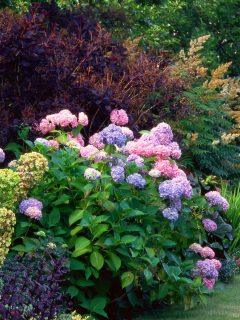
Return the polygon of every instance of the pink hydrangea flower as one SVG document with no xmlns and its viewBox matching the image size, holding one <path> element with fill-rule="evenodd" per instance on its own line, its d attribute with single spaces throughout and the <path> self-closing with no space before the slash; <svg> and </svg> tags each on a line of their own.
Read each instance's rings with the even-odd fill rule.
<svg viewBox="0 0 240 320">
<path fill-rule="evenodd" d="M 94 158 L 94 154 L 95 155 L 100 151 L 97 148 L 92 145 L 88 144 L 90 145 L 85 146 L 87 147 L 82 147 L 80 151 L 80 155 L 84 158 L 91 159 L 89 158 Z"/>
<path fill-rule="evenodd" d="M 170 178 L 172 178 L 176 177 L 179 169 L 175 162 L 171 163 L 169 160 L 165 160 L 159 159 L 155 162 L 155 169 L 159 170 L 163 176 Z"/>
<path fill-rule="evenodd" d="M 179 143 L 173 142 L 172 143 L 171 142 L 169 146 L 171 149 L 171 157 L 174 159 L 180 159 L 182 153 L 180 148 L 178 144 Z"/>
<path fill-rule="evenodd" d="M 212 259 L 213 264 L 214 262 L 215 267 L 217 270 L 221 269 L 222 265 L 222 264 L 219 260 L 215 259 Z"/>
<path fill-rule="evenodd" d="M 40 209 L 36 206 L 35 207 L 31 207 L 27 208 L 24 214 L 32 219 L 36 219 L 38 220 L 42 218 L 42 213 Z"/>
<path fill-rule="evenodd" d="M 160 159 L 165 159 L 171 156 L 172 150 L 173 149 L 169 146 L 161 145 L 159 145 L 155 147 L 155 151 L 154 152 L 156 156 Z"/>
<path fill-rule="evenodd" d="M 203 282 L 204 286 L 205 286 L 209 289 L 213 289 L 214 286 L 216 281 L 215 279 L 211 279 L 203 278 Z"/>
<path fill-rule="evenodd" d="M 52 139 L 47 142 L 49 142 L 49 146 L 57 150 L 59 150 L 59 145 L 58 141 Z"/>
<path fill-rule="evenodd" d="M 202 249 L 200 253 L 201 257 L 206 258 L 208 258 L 213 259 L 215 256 L 215 252 L 209 247 L 206 247 L 202 248 Z"/>
<path fill-rule="evenodd" d="M 80 112 L 78 116 L 78 123 L 83 126 L 87 126 L 89 122 L 88 117 L 84 112 Z"/>
<path fill-rule="evenodd" d="M 40 131 L 44 134 L 48 134 L 46 133 L 53 131 L 51 130 L 55 130 L 55 125 L 51 122 L 46 119 L 42 119 L 39 125 L 39 131 Z"/>
<path fill-rule="evenodd" d="M 68 141 L 73 141 L 77 142 L 80 146 L 84 146 L 84 142 L 83 138 L 81 134 L 79 134 L 75 137 L 71 134 L 69 133 L 67 137 Z"/>
<path fill-rule="evenodd" d="M 78 124 L 77 117 L 74 115 L 68 110 L 61 110 L 58 114 L 58 119 L 57 117 L 58 123 L 58 125 L 62 127 L 66 127 L 70 125 L 73 127 L 77 127 Z"/>
<path fill-rule="evenodd" d="M 128 122 L 128 116 L 125 110 L 121 109 L 117 110 L 119 109 L 115 109 L 111 112 L 110 117 L 110 119 L 112 123 L 118 125 L 123 126 L 127 124 Z"/>
<path fill-rule="evenodd" d="M 100 150 L 104 148 L 104 144 L 101 137 L 98 133 L 96 133 L 92 135 L 89 139 L 89 144 L 93 145 L 95 147 Z"/>
</svg>

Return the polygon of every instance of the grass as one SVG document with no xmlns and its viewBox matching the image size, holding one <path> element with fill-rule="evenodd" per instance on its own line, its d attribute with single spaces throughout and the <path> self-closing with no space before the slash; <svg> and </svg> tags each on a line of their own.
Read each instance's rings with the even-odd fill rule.
<svg viewBox="0 0 240 320">
<path fill-rule="evenodd" d="M 153 311 L 137 319 L 140 320 L 183 320 L 187 319 L 196 320 L 233 320 L 240 319 L 240 276 L 237 276 L 232 284 L 224 285 L 219 287 L 219 288 L 212 297 L 209 297 L 207 305 L 200 306 L 192 310 L 185 312 L 179 307 L 168 308 L 162 311 Z"/>
</svg>

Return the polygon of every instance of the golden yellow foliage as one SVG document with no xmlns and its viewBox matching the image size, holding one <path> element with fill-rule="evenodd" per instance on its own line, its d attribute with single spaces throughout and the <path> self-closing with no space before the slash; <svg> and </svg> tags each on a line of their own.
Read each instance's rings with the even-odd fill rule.
<svg viewBox="0 0 240 320">
<path fill-rule="evenodd" d="M 223 78 L 228 70 L 232 63 L 233 62 L 227 62 L 229 63 L 222 64 L 212 71 L 211 75 L 211 79 L 209 81 L 205 81 L 203 85 L 208 88 L 211 89 L 215 89 L 222 86 L 226 85 L 229 81 L 231 79 L 223 79 Z"/>
</svg>

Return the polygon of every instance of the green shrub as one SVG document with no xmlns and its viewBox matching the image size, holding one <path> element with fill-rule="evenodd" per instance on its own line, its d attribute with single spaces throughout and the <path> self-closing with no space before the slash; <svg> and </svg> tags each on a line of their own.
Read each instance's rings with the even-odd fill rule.
<svg viewBox="0 0 240 320">
<path fill-rule="evenodd" d="M 55 130 L 49 134 L 61 143 L 59 150 L 55 150 L 51 140 L 40 139 L 36 140 L 33 149 L 43 153 L 48 160 L 48 171 L 39 185 L 32 188 L 29 196 L 41 200 L 44 206 L 43 215 L 40 220 L 39 213 L 35 217 L 39 222 L 20 205 L 21 214 L 18 215 L 13 250 L 26 252 L 31 251 L 36 241 L 36 234 L 43 231 L 55 240 L 64 243 L 68 248 L 71 254 L 69 258 L 71 272 L 68 279 L 68 292 L 77 305 L 94 314 L 112 317 L 129 304 L 141 307 L 162 299 L 171 302 L 184 302 L 186 308 L 190 308 L 205 291 L 199 277 L 191 278 L 191 271 L 195 264 L 196 257 L 187 249 L 194 242 L 208 243 L 208 235 L 203 228 L 202 217 L 213 217 L 215 209 L 209 207 L 205 198 L 196 193 L 191 199 L 191 187 L 184 172 L 177 167 L 174 159 L 181 155 L 177 144 L 171 144 L 172 136 L 170 127 L 163 123 L 149 133 L 145 133 L 144 137 L 150 141 L 137 151 L 146 155 L 145 159 L 140 158 L 140 163 L 128 160 L 126 153 L 122 149 L 125 138 L 121 127 L 110 125 L 99 133 L 98 139 L 105 143 L 104 152 L 90 145 L 83 147 L 83 140 L 78 136 L 81 126 L 74 128 L 72 134 L 75 138 L 71 138 L 64 132 Z M 159 196 L 157 185 L 163 186 L 163 182 L 170 184 L 176 183 L 177 190 L 181 189 L 182 197 L 176 194 L 176 202 Z M 63 120 L 66 127 L 66 119 L 62 119 L 62 114 L 75 124 L 75 116 L 65 110 L 60 113 L 49 116 L 41 122 L 40 128 L 45 131 L 45 125 L 49 120 L 56 124 Z M 147 173 L 154 167 L 154 160 L 159 169 L 155 178 Z M 151 145 L 157 136 L 157 129 L 164 145 Z M 129 141 L 126 146 L 129 153 L 136 142 Z M 218 237 L 225 239 L 225 231 Z M 170 158 L 169 150 L 174 157 Z M 121 175 L 124 170 L 125 178 Z M 219 244 L 218 249 L 223 250 Z"/>
</svg>

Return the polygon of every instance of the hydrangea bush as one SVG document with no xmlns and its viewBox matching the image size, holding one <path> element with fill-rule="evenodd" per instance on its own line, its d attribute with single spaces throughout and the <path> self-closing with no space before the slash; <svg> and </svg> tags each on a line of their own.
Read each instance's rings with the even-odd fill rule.
<svg viewBox="0 0 240 320">
<path fill-rule="evenodd" d="M 82 113 L 77 116 L 65 109 L 56 114 L 49 115 L 40 122 L 39 131 L 48 137 L 36 139 L 31 145 L 33 158 L 37 155 L 38 164 L 32 167 L 30 160 L 23 168 L 22 161 L 12 169 L 19 173 L 29 171 L 29 178 L 25 180 L 31 190 L 19 206 L 13 250 L 28 252 L 34 245 L 36 232 L 43 232 L 66 245 L 69 251 L 70 274 L 68 278 L 68 293 L 79 307 L 104 317 L 116 315 L 117 310 L 127 302 L 134 306 L 142 306 L 158 300 L 165 299 L 171 302 L 183 301 L 186 308 L 192 306 L 197 297 L 213 287 L 221 266 L 208 242 L 209 237 L 218 231 L 219 213 L 225 211 L 228 206 L 227 202 L 217 191 L 209 192 L 204 198 L 193 190 L 185 172 L 175 163 L 181 156 L 180 146 L 173 140 L 173 133 L 169 124 L 161 123 L 149 131 L 136 135 L 127 127 L 128 117 L 124 110 L 114 110 L 110 116 L 111 124 L 92 136 L 86 142 L 81 134 L 82 128 L 88 125 L 88 117 Z M 31 184 L 31 179 L 36 180 L 37 184 Z M 199 255 L 204 259 L 199 261 Z"/>
</svg>

